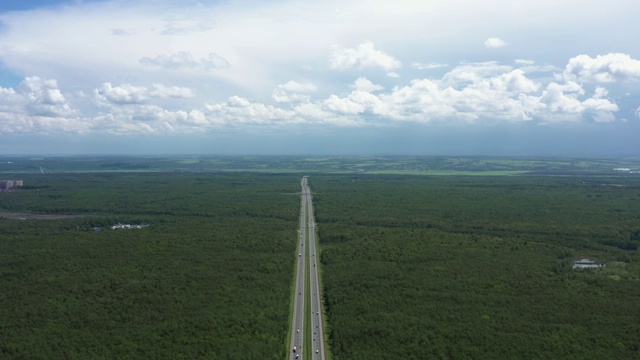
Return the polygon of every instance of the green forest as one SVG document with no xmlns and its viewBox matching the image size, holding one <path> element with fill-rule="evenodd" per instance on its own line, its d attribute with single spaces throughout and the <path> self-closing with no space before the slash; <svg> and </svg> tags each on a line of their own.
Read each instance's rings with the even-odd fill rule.
<svg viewBox="0 0 640 360">
<path fill-rule="evenodd" d="M 446 177 L 350 176 L 315 176 L 310 179 L 318 222 L 326 311 L 329 328 L 329 344 L 335 360 L 375 359 L 488 359 L 557 358 L 574 359 L 597 358 L 640 358 L 640 265 L 637 248 L 640 243 L 640 185 L 635 179 L 619 177 Z M 587 258 L 607 266 L 595 269 L 573 269 L 573 260 Z"/>
<path fill-rule="evenodd" d="M 82 216 L 65 219 L 36 220 L 27 216 L 20 219 L 0 218 L 0 359 L 283 359 L 287 351 L 284 341 L 288 332 L 289 308 L 299 212 L 299 176 L 232 174 L 55 174 L 22 176 L 26 186 L 21 192 L 0 193 L 0 211 L 36 214 L 69 214 Z M 149 224 L 143 229 L 110 229 L 111 224 Z"/>
<path fill-rule="evenodd" d="M 640 184 L 636 176 L 428 176 L 353 174 L 312 175 L 310 179 L 318 230 L 328 343 L 333 360 L 391 359 L 640 358 Z M 239 172 L 145 172 L 4 174 L 25 181 L 21 191 L 0 193 L 0 359 L 284 359 L 291 350 L 287 348 L 300 202 L 300 174 L 263 174 Z M 587 259 L 606 266 L 594 269 L 573 269 L 573 261 Z M 110 229 L 115 224 L 149 225 L 140 229 Z"/>
</svg>

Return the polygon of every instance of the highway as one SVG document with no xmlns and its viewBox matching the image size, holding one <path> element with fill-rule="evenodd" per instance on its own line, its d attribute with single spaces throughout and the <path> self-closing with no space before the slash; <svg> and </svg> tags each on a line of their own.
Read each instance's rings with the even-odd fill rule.
<svg viewBox="0 0 640 360">
<path fill-rule="evenodd" d="M 307 228 L 307 201 L 308 197 L 305 195 L 306 183 L 306 177 L 301 181 L 302 193 L 301 197 L 300 226 L 297 256 L 296 279 L 294 298 L 294 302 L 290 342 L 291 346 L 290 360 L 303 359 L 304 331 L 305 307 L 305 294 L 306 254 L 306 250 L 304 246 L 307 236 L 306 232 Z"/>
<path fill-rule="evenodd" d="M 325 351 L 322 315 L 322 306 L 318 272 L 319 264 L 316 252 L 315 225 L 311 192 L 308 186 L 308 177 L 304 176 L 301 182 L 301 207 L 300 234 L 296 276 L 296 284 L 294 304 L 294 312 L 292 320 L 291 350 L 290 359 L 304 359 L 307 350 L 311 352 L 306 358 L 316 360 L 325 360 Z M 304 344 L 305 326 L 305 314 L 306 309 L 310 316 L 309 332 L 311 339 L 310 344 Z M 309 276 L 308 281 L 309 286 L 308 293 L 305 290 L 307 259 L 308 259 Z M 309 308 L 305 309 L 305 298 L 309 294 Z"/>
</svg>

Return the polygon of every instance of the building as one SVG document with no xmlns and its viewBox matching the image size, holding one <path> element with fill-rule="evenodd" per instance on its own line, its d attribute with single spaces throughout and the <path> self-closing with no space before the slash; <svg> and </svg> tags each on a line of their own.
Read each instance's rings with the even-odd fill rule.
<svg viewBox="0 0 640 360">
<path fill-rule="evenodd" d="M 0 190 L 14 190 L 18 188 L 23 187 L 24 185 L 22 180 L 0 180 Z"/>
</svg>

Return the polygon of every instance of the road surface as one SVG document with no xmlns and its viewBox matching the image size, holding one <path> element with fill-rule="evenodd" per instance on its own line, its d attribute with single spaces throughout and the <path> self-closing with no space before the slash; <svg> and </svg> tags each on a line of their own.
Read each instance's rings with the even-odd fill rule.
<svg viewBox="0 0 640 360">
<path fill-rule="evenodd" d="M 305 196 L 306 182 L 307 181 L 304 177 L 301 183 L 302 188 L 301 205 L 301 214 L 297 257 L 296 280 L 294 299 L 294 303 L 291 332 L 291 337 L 290 341 L 291 347 L 290 360 L 303 359 L 305 304 L 305 294 L 306 254 L 306 250 L 304 246 L 307 236 L 306 232 L 307 228 L 307 196 Z"/>
<path fill-rule="evenodd" d="M 292 327 L 290 359 L 302 359 L 325 360 L 324 333 L 322 319 L 322 306 L 318 272 L 319 264 L 316 252 L 315 226 L 311 193 L 308 184 L 308 177 L 304 176 L 301 182 L 301 213 L 300 234 L 296 276 L 296 284 Z M 311 338 L 310 344 L 305 344 L 304 340 L 305 328 L 305 311 L 309 311 L 310 318 L 309 331 Z M 308 257 L 309 276 L 308 281 L 309 286 L 308 293 L 305 292 L 305 286 L 307 262 Z M 305 310 L 305 298 L 309 294 L 309 308 Z M 310 350 L 311 354 L 307 354 Z"/>
</svg>

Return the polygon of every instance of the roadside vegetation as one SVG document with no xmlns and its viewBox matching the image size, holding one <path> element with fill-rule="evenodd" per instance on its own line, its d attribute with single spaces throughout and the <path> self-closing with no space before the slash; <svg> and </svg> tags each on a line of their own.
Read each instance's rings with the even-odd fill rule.
<svg viewBox="0 0 640 360">
<path fill-rule="evenodd" d="M 232 174 L 41 174 L 23 178 L 29 186 L 24 191 L 0 194 L 0 209 L 5 212 L 82 215 L 66 219 L 0 219 L 0 359 L 106 359 L 129 358 L 167 359 L 283 359 L 288 353 L 284 342 L 288 329 L 291 270 L 296 257 L 296 232 L 299 222 L 299 176 Z M 150 225 L 142 229 L 109 229 L 115 223 Z"/>
<path fill-rule="evenodd" d="M 640 260 L 637 249 L 640 242 L 640 182 L 629 178 L 588 177 L 434 177 L 338 175 L 310 177 L 319 232 L 325 301 L 330 332 L 329 343 L 335 359 L 419 359 L 442 358 L 462 359 L 567 358 L 636 358 L 640 355 Z M 572 269 L 573 260 L 586 258 L 607 264 L 602 269 Z"/>
</svg>

